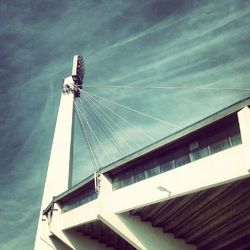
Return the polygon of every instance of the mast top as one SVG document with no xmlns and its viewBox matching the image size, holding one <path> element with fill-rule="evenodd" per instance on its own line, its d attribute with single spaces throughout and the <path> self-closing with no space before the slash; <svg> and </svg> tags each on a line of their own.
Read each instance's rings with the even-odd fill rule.
<svg viewBox="0 0 250 250">
<path fill-rule="evenodd" d="M 80 89 L 84 88 L 83 87 L 83 82 L 85 70 L 85 67 L 83 57 L 79 55 L 74 55 L 73 59 L 72 74 L 71 76 L 67 77 L 64 79 L 63 88 L 63 93 L 74 93 L 75 98 L 76 97 L 80 97 Z"/>
</svg>

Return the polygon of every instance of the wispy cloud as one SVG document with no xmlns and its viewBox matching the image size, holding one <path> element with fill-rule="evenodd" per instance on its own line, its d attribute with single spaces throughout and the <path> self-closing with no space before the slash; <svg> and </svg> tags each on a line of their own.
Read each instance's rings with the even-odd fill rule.
<svg viewBox="0 0 250 250">
<path fill-rule="evenodd" d="M 247 93 L 224 91 L 218 96 L 212 91 L 193 91 L 191 87 L 200 86 L 231 87 L 249 87 L 249 36 L 250 7 L 247 1 L 240 0 L 204 1 L 187 0 L 177 1 L 80 1 L 63 1 L 59 4 L 52 1 L 14 1 L 1 1 L 0 8 L 0 36 L 2 48 L 0 52 L 1 59 L 0 66 L 1 81 L 0 108 L 1 114 L 0 123 L 1 142 L 0 146 L 1 188 L 1 223 L 4 225 L 0 235 L 3 249 L 32 249 L 41 197 L 60 97 L 62 79 L 70 74 L 72 54 L 83 54 L 86 62 L 86 70 L 85 85 L 95 84 L 101 87 L 96 89 L 87 89 L 91 92 L 179 125 L 183 127 L 223 107 L 248 95 Z M 118 112 L 151 135 L 159 139 L 175 130 L 171 128 L 113 105 L 113 110 Z M 86 153 L 88 149 L 84 144 L 80 130 L 76 129 L 77 136 L 76 143 L 81 146 L 75 152 L 75 182 L 79 181 L 93 172 L 90 155 Z M 169 86 L 167 85 L 190 86 L 190 90 L 145 90 L 142 86 Z M 106 85 L 127 85 L 141 87 L 140 91 L 134 90 L 101 89 Z M 138 137 L 138 131 L 117 119 L 116 122 L 132 137 Z M 104 135 L 102 141 L 113 158 L 119 157 Z M 119 129 L 113 131 L 113 137 L 119 137 Z M 125 146 L 123 151 L 130 152 Z M 140 145 L 148 144 L 147 140 Z"/>
</svg>

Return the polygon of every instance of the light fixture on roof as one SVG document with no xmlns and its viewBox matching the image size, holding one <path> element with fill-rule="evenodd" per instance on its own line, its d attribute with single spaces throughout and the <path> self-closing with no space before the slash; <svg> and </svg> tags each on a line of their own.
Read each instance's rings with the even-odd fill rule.
<svg viewBox="0 0 250 250">
<path fill-rule="evenodd" d="M 162 186 L 158 186 L 157 188 L 158 190 L 163 192 L 167 192 L 169 196 L 171 195 L 171 191 L 170 191 L 164 187 Z"/>
</svg>

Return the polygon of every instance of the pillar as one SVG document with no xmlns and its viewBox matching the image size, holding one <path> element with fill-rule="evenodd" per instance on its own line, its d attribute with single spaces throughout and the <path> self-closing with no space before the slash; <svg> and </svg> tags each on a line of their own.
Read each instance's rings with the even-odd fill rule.
<svg viewBox="0 0 250 250">
<path fill-rule="evenodd" d="M 243 147 L 243 151 L 245 163 L 245 167 L 248 172 L 250 171 L 250 110 L 247 106 L 240 111 L 238 113 L 238 118 L 239 122 L 240 130 L 242 141 Z"/>
<path fill-rule="evenodd" d="M 53 242 L 49 239 L 50 233 L 48 223 L 42 215 L 43 210 L 47 207 L 54 197 L 62 193 L 68 189 L 71 180 L 71 148 L 72 140 L 73 118 L 73 107 L 74 93 L 69 92 L 67 93 L 62 93 L 60 103 L 54 135 L 50 157 L 47 173 L 42 201 L 35 244 L 35 250 L 41 250 L 52 249 L 49 245 L 53 245 Z M 48 244 L 44 244 L 44 241 L 40 239 L 45 239 Z"/>
</svg>

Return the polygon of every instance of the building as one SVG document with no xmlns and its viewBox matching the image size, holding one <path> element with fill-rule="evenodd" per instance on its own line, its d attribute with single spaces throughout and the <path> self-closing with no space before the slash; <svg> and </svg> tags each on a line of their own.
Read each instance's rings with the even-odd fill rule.
<svg viewBox="0 0 250 250">
<path fill-rule="evenodd" d="M 221 249 L 250 249 L 250 180 L 249 176 L 250 164 L 250 98 L 240 101 L 137 152 L 109 165 L 99 171 L 97 178 L 92 176 L 75 186 L 69 189 L 73 103 L 74 97 L 78 96 L 80 92 L 75 93 L 75 80 L 70 76 L 65 82 L 69 88 L 62 95 L 49 164 L 37 234 L 35 249 L 119 249 L 168 250 L 179 249 L 206 249 L 210 250 Z M 98 185 L 98 195 L 95 191 L 95 181 Z"/>
</svg>

